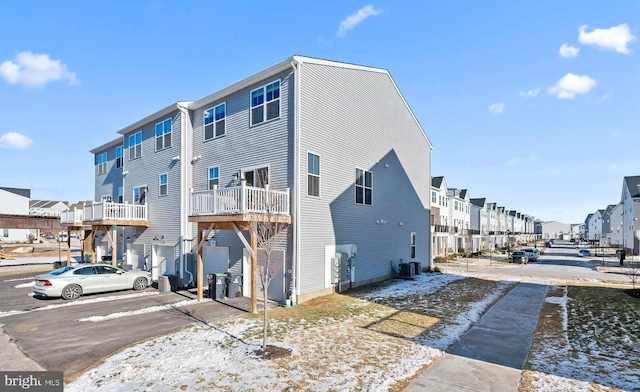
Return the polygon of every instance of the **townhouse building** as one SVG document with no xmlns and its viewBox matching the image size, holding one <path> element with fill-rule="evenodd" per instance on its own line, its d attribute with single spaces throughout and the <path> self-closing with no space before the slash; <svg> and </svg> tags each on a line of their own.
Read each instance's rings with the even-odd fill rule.
<svg viewBox="0 0 640 392">
<path fill-rule="evenodd" d="M 4 187 L 0 187 L 0 214 L 21 215 L 29 215 L 29 204 L 31 192 L 29 189 Z M 0 241 L 7 242 L 11 241 L 20 242 L 27 241 L 30 237 L 32 231 L 28 229 L 4 228 L 0 227 Z"/>
<path fill-rule="evenodd" d="M 164 275 L 174 276 L 180 287 L 200 285 L 209 273 L 226 271 L 241 275 L 243 295 L 255 294 L 255 259 L 265 257 L 255 246 L 254 225 L 275 216 L 278 221 L 289 225 L 272 257 L 280 266 L 269 288 L 268 298 L 282 303 L 287 297 L 299 302 L 335 291 L 338 287 L 353 287 L 389 278 L 399 262 L 418 261 L 427 267 L 431 260 L 430 219 L 448 219 L 434 209 L 430 164 L 432 145 L 387 70 L 294 55 L 284 61 L 199 100 L 178 101 L 118 131 L 118 137 L 90 151 L 95 155 L 95 202 L 62 215 L 63 224 L 90 230 L 89 240 L 95 248 L 95 260 L 107 254 L 130 268 L 149 268 L 156 279 Z"/>
<path fill-rule="evenodd" d="M 454 253 L 453 232 L 453 228 L 449 224 L 450 220 L 449 201 L 446 182 L 444 176 L 431 177 L 431 197 L 430 201 L 431 211 L 431 228 L 433 256 L 445 256 Z"/>
<path fill-rule="evenodd" d="M 620 203 L 622 204 L 622 247 L 630 253 L 637 256 L 640 252 L 640 176 L 628 176 L 623 178 L 623 186 Z"/>
</svg>

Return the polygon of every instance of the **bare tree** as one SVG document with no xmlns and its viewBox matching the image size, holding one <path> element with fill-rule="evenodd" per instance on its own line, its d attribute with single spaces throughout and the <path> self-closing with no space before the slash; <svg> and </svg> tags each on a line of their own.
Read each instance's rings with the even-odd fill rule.
<svg viewBox="0 0 640 392">
<path fill-rule="evenodd" d="M 265 190 L 263 213 L 256 216 L 252 226 L 253 233 L 256 237 L 257 248 L 264 253 L 264 258 L 258 258 L 256 267 L 257 275 L 262 286 L 264 302 L 263 349 L 267 349 L 268 316 L 267 299 L 269 285 L 273 279 L 283 267 L 284 260 L 274 260 L 272 256 L 274 250 L 284 250 L 286 242 L 287 230 L 290 225 L 279 213 L 277 206 L 277 201 L 267 186 Z"/>
<path fill-rule="evenodd" d="M 636 285 L 640 280 L 640 262 L 636 261 L 632 261 L 627 263 L 627 265 L 623 269 L 624 274 L 631 280 L 633 292 L 633 295 L 636 296 L 640 295 L 636 290 Z"/>
</svg>

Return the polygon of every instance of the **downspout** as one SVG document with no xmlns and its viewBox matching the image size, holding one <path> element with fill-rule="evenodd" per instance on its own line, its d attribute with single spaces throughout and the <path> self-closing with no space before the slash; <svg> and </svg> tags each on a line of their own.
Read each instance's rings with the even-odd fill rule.
<svg viewBox="0 0 640 392">
<path fill-rule="evenodd" d="M 292 283 L 291 302 L 294 306 L 297 302 L 297 296 L 300 292 L 299 266 L 300 246 L 300 187 L 299 183 L 300 181 L 300 112 L 301 108 L 300 101 L 300 81 L 301 63 L 294 58 L 291 63 L 294 70 L 294 133 L 293 131 L 294 158 L 293 162 L 294 166 L 294 178 L 293 183 L 294 191 L 292 192 L 293 198 L 293 215 L 292 220 L 294 225 L 293 244 Z"/>
<path fill-rule="evenodd" d="M 185 271 L 189 276 L 189 281 L 185 284 L 188 288 L 193 282 L 193 274 L 187 270 L 187 255 L 185 251 L 185 241 L 187 229 L 187 208 L 189 201 L 188 172 L 189 168 L 186 162 L 190 162 L 188 149 L 190 138 L 190 121 L 188 108 L 177 102 L 177 106 L 181 113 L 181 130 L 180 169 L 180 218 L 179 249 L 180 260 L 179 277 L 183 281 Z"/>
</svg>

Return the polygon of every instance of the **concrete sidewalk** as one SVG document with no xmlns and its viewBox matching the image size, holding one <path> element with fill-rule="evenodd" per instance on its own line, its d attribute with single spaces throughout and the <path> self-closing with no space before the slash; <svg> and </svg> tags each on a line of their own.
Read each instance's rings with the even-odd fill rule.
<svg viewBox="0 0 640 392">
<path fill-rule="evenodd" d="M 527 357 L 540 312 L 548 289 L 547 285 L 528 283 L 520 283 L 485 313 L 480 320 L 455 343 L 442 358 L 438 360 L 404 390 L 409 392 L 428 391 L 516 391 L 520 380 L 522 368 Z"/>
</svg>

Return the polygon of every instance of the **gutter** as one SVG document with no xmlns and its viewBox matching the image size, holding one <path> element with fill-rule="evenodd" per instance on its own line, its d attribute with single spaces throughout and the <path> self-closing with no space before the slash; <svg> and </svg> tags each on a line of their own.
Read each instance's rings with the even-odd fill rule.
<svg viewBox="0 0 640 392">
<path fill-rule="evenodd" d="M 181 105 L 181 103 L 175 104 L 181 113 L 181 137 L 180 160 L 180 191 L 181 195 L 180 200 L 180 221 L 179 244 L 180 263 L 179 274 L 179 278 L 183 280 L 185 271 L 189 276 L 189 280 L 185 286 L 189 286 L 194 282 L 193 275 L 187 268 L 187 256 L 185 244 L 185 239 L 187 231 L 188 211 L 187 211 L 189 200 L 189 190 L 187 186 L 188 180 L 188 171 L 189 167 L 187 162 L 190 162 L 188 148 L 189 144 L 190 126 L 190 120 L 189 111 L 186 106 Z"/>
<path fill-rule="evenodd" d="M 293 225 L 294 223 L 293 243 L 294 247 L 293 252 L 292 275 L 292 282 L 291 303 L 294 305 L 298 302 L 296 297 L 300 292 L 299 266 L 300 252 L 300 190 L 300 169 L 301 165 L 300 160 L 300 91 L 301 69 L 302 63 L 295 58 L 291 62 L 294 72 L 294 129 L 293 135 L 294 153 L 294 177 L 293 184 L 294 188 L 293 197 Z"/>
</svg>

